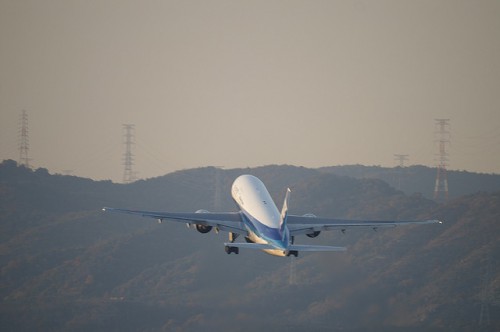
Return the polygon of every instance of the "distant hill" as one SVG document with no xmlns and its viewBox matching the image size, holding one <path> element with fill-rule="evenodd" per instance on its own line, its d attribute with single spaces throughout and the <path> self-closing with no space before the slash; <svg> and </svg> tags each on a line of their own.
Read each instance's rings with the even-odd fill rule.
<svg viewBox="0 0 500 332">
<path fill-rule="evenodd" d="M 383 180 L 393 187 L 401 190 L 407 194 L 420 193 L 429 198 L 433 198 L 435 185 L 436 173 L 436 168 L 431 168 L 424 166 L 417 166 L 388 168 L 377 166 L 347 165 L 345 166 L 336 166 L 320 168 L 321 171 L 343 176 L 347 176 L 357 178 L 374 178 Z M 475 173 L 464 171 L 458 171 L 448 170 L 447 174 L 449 189 L 449 198 L 452 199 L 466 195 L 479 192 L 493 192 L 500 191 L 500 174 L 495 174 Z"/>
<path fill-rule="evenodd" d="M 48 330 L 53 331 L 248 331 L 258 329 L 278 331 L 489 331 L 500 330 L 500 272 L 498 266 L 500 251 L 500 192 L 471 194 L 439 204 L 418 194 L 407 195 L 377 178 L 356 179 L 319 170 L 288 166 L 269 166 L 250 169 L 221 170 L 209 167 L 176 172 L 160 177 L 125 185 L 68 176 L 50 175 L 45 169 L 31 170 L 5 160 L 0 166 L 0 331 Z M 319 216 L 394 219 L 439 218 L 446 222 L 442 225 L 429 225 L 370 231 L 325 232 L 315 239 L 300 237 L 296 242 L 341 245 L 349 249 L 344 253 L 304 253 L 297 258 L 276 258 L 257 251 L 242 250 L 240 255 L 225 255 L 222 243 L 228 238 L 225 233 L 204 235 L 177 223 L 158 224 L 153 220 L 104 213 L 99 209 L 104 206 L 190 211 L 202 208 L 212 211 L 236 209 L 228 194 L 233 178 L 243 173 L 255 174 L 265 182 L 278 205 L 282 202 L 286 186 L 292 187 L 291 213 L 298 214 L 312 212 Z M 479 319 L 489 309 L 489 319 Z"/>
</svg>

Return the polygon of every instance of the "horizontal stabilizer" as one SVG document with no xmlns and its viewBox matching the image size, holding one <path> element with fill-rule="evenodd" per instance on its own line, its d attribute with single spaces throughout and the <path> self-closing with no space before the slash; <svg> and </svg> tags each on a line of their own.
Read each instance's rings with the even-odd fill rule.
<svg viewBox="0 0 500 332">
<path fill-rule="evenodd" d="M 347 248 L 343 247 L 325 246 L 311 245 L 291 245 L 288 249 L 292 251 L 305 252 L 318 252 L 337 251 L 345 251 L 346 249 Z"/>
<path fill-rule="evenodd" d="M 243 248 L 248 249 L 267 250 L 274 250 L 278 248 L 272 246 L 272 245 L 267 244 L 249 243 L 224 243 L 225 246 Z"/>
<path fill-rule="evenodd" d="M 347 248 L 343 247 L 323 246 L 313 245 L 292 245 L 288 247 L 288 251 L 309 252 L 322 252 L 341 251 L 345 251 Z M 268 244 L 248 243 L 225 243 L 225 246 L 243 248 L 247 249 L 268 250 L 279 250 L 279 248 L 273 246 Z"/>
</svg>

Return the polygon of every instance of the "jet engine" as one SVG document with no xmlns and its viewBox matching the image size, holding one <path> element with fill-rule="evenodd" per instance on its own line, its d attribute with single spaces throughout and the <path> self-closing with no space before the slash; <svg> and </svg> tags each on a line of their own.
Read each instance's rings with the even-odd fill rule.
<svg viewBox="0 0 500 332">
<path fill-rule="evenodd" d="M 214 227 L 207 225 L 196 224 L 196 226 L 195 226 L 197 231 L 203 234 L 209 233 L 212 229 Z M 194 213 L 210 213 L 209 211 L 201 209 L 202 210 L 198 210 Z"/>
<path fill-rule="evenodd" d="M 314 238 L 318 236 L 321 232 L 319 231 L 314 231 L 310 233 L 306 233 L 306 236 L 310 238 Z M 316 218 L 316 215 L 315 215 L 311 213 L 307 213 L 309 214 L 304 214 L 303 217 Z"/>
<path fill-rule="evenodd" d="M 321 232 L 319 231 L 314 231 L 310 233 L 306 233 L 306 236 L 310 238 L 314 238 L 318 236 Z"/>
<path fill-rule="evenodd" d="M 204 225 L 196 224 L 196 230 L 201 233 L 204 234 L 205 234 L 211 231 L 213 227 L 208 225 Z"/>
</svg>

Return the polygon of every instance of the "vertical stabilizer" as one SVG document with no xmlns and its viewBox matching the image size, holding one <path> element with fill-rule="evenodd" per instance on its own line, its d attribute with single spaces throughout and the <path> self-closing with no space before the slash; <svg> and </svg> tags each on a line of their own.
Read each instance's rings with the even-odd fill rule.
<svg viewBox="0 0 500 332">
<path fill-rule="evenodd" d="M 286 226 L 286 221 L 288 213 L 288 207 L 291 190 L 288 187 L 287 190 L 284 202 L 281 213 L 280 220 L 280 231 L 283 231 Z"/>
</svg>

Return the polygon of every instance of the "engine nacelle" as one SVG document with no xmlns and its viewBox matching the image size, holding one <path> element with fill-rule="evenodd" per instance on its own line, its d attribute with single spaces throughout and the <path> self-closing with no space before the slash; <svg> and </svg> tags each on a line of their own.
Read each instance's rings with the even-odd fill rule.
<svg viewBox="0 0 500 332">
<path fill-rule="evenodd" d="M 314 231 L 311 233 L 307 233 L 306 236 L 310 238 L 314 238 L 318 236 L 321 232 L 319 231 Z M 316 215 L 315 215 L 311 213 L 307 213 L 309 214 L 304 214 L 303 217 L 316 218 Z"/>
<path fill-rule="evenodd" d="M 201 233 L 204 234 L 209 233 L 212 229 L 214 227 L 207 225 L 203 225 L 197 224 L 196 226 L 196 230 Z"/>
<path fill-rule="evenodd" d="M 314 238 L 318 236 L 321 232 L 319 231 L 314 231 L 311 233 L 307 233 L 306 236 L 310 238 Z"/>
<path fill-rule="evenodd" d="M 212 229 L 213 227 L 208 225 L 204 225 L 196 224 L 195 228 L 196 228 L 197 231 L 203 234 L 209 233 Z M 209 211 L 202 209 L 198 210 L 194 213 L 210 213 Z"/>
</svg>

